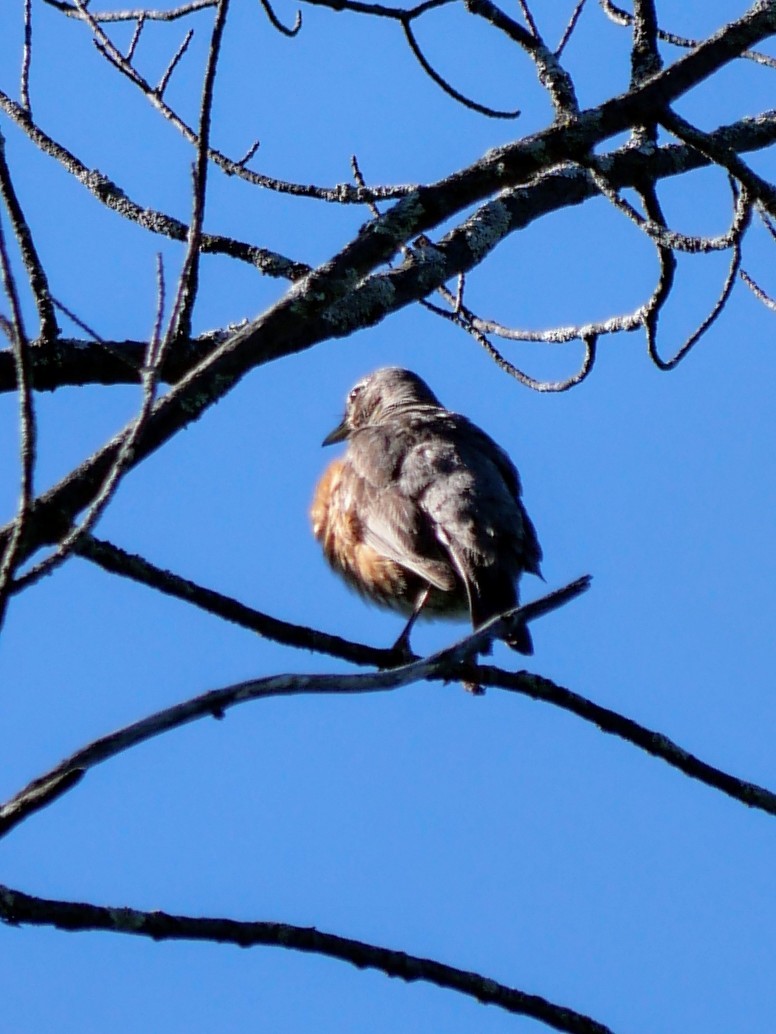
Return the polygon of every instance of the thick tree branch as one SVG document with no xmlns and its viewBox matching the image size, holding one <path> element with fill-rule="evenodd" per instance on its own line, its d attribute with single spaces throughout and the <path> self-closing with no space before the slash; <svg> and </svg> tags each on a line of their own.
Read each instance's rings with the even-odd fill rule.
<svg viewBox="0 0 776 1034">
<path fill-rule="evenodd" d="M 431 292 L 448 279 L 477 265 L 507 236 L 551 212 L 582 203 L 598 194 L 598 189 L 586 170 L 575 166 L 562 166 L 544 174 L 528 185 L 503 194 L 443 238 L 426 256 L 415 254 L 411 266 L 385 274 L 375 274 L 353 293 L 352 316 L 346 311 L 339 311 L 336 320 L 342 334 L 378 322 L 383 316 Z M 94 343 L 64 338 L 45 359 L 32 349 L 33 384 L 37 390 L 51 390 L 66 385 L 131 383 L 139 379 L 132 371 L 142 365 L 144 342 L 112 342 L 112 352 L 128 356 L 125 363 Z M 692 146 L 671 144 L 650 152 L 624 147 L 605 156 L 608 183 L 619 189 L 674 176 L 713 164 Z M 710 136 L 724 146 L 743 151 L 762 149 L 776 141 L 776 111 L 719 128 Z M 161 380 L 175 384 L 213 352 L 216 343 L 222 344 L 226 331 L 216 331 L 177 345 L 175 351 L 166 358 Z M 0 392 L 15 389 L 13 356 L 9 351 L 0 352 Z M 541 333 L 541 340 L 566 341 L 584 337 L 587 327 Z M 208 250 L 209 235 L 203 235 L 203 250 Z M 185 239 L 187 228 L 182 223 L 179 240 Z M 306 267 L 295 267 L 304 274 Z"/>
<path fill-rule="evenodd" d="M 776 30 L 776 0 L 757 4 L 740 20 L 733 22 L 692 52 L 629 93 L 518 142 L 490 151 L 479 161 L 444 180 L 418 190 L 369 223 L 339 253 L 292 287 L 285 296 L 254 322 L 235 335 L 156 404 L 134 446 L 133 463 L 137 463 L 223 398 L 250 369 L 270 360 L 307 349 L 320 340 L 345 332 L 335 306 L 347 300 L 352 315 L 357 285 L 412 238 L 495 191 L 524 182 L 563 161 L 583 159 L 592 146 L 635 123 L 642 123 L 656 107 L 661 109 L 730 60 L 740 50 Z M 24 544 L 28 555 L 41 545 L 57 540 L 79 511 L 90 504 L 131 431 L 127 428 L 36 502 Z M 415 278 L 414 290 L 426 293 L 444 280 L 427 285 Z M 0 530 L 0 548 L 4 548 L 10 529 Z M 471 242 L 479 254 L 481 244 L 475 239 Z M 383 299 L 382 316 L 389 310 Z"/>
</svg>

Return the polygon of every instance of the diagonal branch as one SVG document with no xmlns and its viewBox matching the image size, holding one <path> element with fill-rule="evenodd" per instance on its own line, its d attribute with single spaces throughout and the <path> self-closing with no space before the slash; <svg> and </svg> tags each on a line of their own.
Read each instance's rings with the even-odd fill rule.
<svg viewBox="0 0 776 1034">
<path fill-rule="evenodd" d="M 40 338 L 45 342 L 54 342 L 59 332 L 46 274 L 37 252 L 30 229 L 14 188 L 5 153 L 5 136 L 0 132 L 0 194 L 5 204 L 26 271 L 38 314 L 40 326 Z"/>
<path fill-rule="evenodd" d="M 369 968 L 409 982 L 420 981 L 463 994 L 485 1004 L 494 1005 L 510 1013 L 530 1017 L 566 1034 L 612 1034 L 610 1028 L 578 1012 L 480 975 L 432 960 L 385 948 L 307 927 L 283 923 L 171 915 L 161 911 L 145 912 L 124 907 L 105 907 L 84 903 L 37 898 L 0 884 L 0 919 L 11 925 L 51 926 L 68 931 L 99 930 L 145 937 L 155 940 L 187 940 L 234 944 L 244 948 L 260 945 L 279 947 L 323 956 L 352 964 L 360 969 Z"/>
<path fill-rule="evenodd" d="M 420 681 L 459 681 L 504 689 L 544 701 L 569 712 L 638 747 L 693 778 L 749 806 L 776 816 L 776 794 L 764 787 L 735 777 L 703 761 L 663 735 L 542 677 L 524 671 L 515 673 L 473 663 L 472 658 L 521 624 L 534 620 L 583 593 L 590 584 L 588 576 L 493 620 L 449 648 L 388 671 L 347 675 L 317 675 L 285 674 L 251 680 L 207 692 L 149 716 L 87 745 L 35 780 L 0 807 L 0 836 L 7 832 L 78 783 L 87 770 L 143 742 L 204 717 L 222 718 L 227 709 L 251 700 L 311 693 L 355 694 L 390 691 Z"/>
<path fill-rule="evenodd" d="M 141 206 L 130 198 L 123 189 L 101 172 L 87 167 L 75 155 L 44 132 L 23 108 L 0 90 L 0 107 L 41 151 L 56 160 L 99 201 L 124 218 L 136 223 L 146 230 L 179 241 L 186 241 L 189 231 L 188 226 L 175 218 L 157 210 Z M 311 267 L 298 263 L 276 252 L 217 234 L 203 233 L 201 237 L 202 252 L 226 255 L 248 263 L 265 275 L 295 280 L 309 272 Z"/>
<path fill-rule="evenodd" d="M 495 201 L 489 201 L 435 245 L 433 251 L 416 249 L 411 263 L 391 272 L 374 274 L 352 293 L 352 307 L 339 307 L 335 321 L 340 335 L 376 323 L 385 316 L 425 296 L 447 280 L 478 265 L 506 237 L 551 212 L 580 204 L 599 193 L 588 172 L 577 165 L 561 165 L 535 178 L 531 183 L 504 193 Z M 61 339 L 45 363 L 34 348 L 31 355 L 34 387 L 38 390 L 52 390 L 66 385 L 133 383 L 138 379 L 129 372 L 142 366 L 145 343 L 136 341 L 111 342 L 110 351 L 83 340 Z M 607 155 L 607 179 L 614 188 L 635 187 L 711 165 L 711 160 L 689 145 L 671 144 L 651 151 L 626 146 Z M 174 384 L 210 355 L 237 327 L 209 332 L 188 342 L 180 342 L 165 360 L 160 378 Z M 710 134 L 715 141 L 738 150 L 759 150 L 776 141 L 776 111 L 720 127 Z M 641 314 L 594 323 L 535 332 L 522 331 L 504 336 L 555 343 L 584 339 L 589 334 L 636 330 L 643 324 Z M 0 392 L 15 389 L 13 353 L 0 351 Z M 209 235 L 203 236 L 203 250 L 208 250 Z M 126 361 L 111 356 L 125 353 Z M 188 229 L 182 224 L 181 240 Z M 300 276 L 310 270 L 300 267 Z"/>
<path fill-rule="evenodd" d="M 250 369 L 278 357 L 305 350 L 321 340 L 349 332 L 353 325 L 353 304 L 369 273 L 392 257 L 407 241 L 497 190 L 525 182 L 566 160 L 581 160 L 593 146 L 636 122 L 642 122 L 656 104 L 663 106 L 712 73 L 747 45 L 776 30 L 776 2 L 757 5 L 693 52 L 627 94 L 520 141 L 488 152 L 481 160 L 442 181 L 422 187 L 361 228 L 356 237 L 337 254 L 299 282 L 259 318 L 231 338 L 156 404 L 134 446 L 133 465 L 150 454 L 227 394 Z M 56 540 L 78 511 L 90 503 L 129 433 L 128 427 L 37 502 L 25 546 L 31 552 L 39 545 Z M 414 275 L 413 291 L 426 294 L 446 278 L 436 263 L 435 282 L 427 286 Z M 383 293 L 376 320 L 398 305 L 395 294 L 387 299 Z M 469 242 L 478 260 L 482 258 L 479 240 Z M 343 320 L 335 308 L 338 304 L 350 309 Z M 7 541 L 8 527 L 0 530 L 0 547 Z M 369 325 L 359 304 L 360 325 Z M 504 201 L 496 202 L 504 222 Z"/>
<path fill-rule="evenodd" d="M 451 646 L 428 657 L 381 672 L 363 675 L 308 675 L 288 674 L 265 677 L 210 691 L 151 715 L 87 745 L 32 782 L 0 808 L 0 836 L 4 835 L 30 815 L 36 812 L 76 784 L 87 770 L 139 744 L 203 717 L 222 718 L 227 709 L 249 700 L 312 693 L 356 694 L 392 690 L 424 679 L 457 680 L 459 670 L 468 672 L 472 667 L 470 658 L 488 650 L 495 638 L 502 638 L 518 627 L 558 608 L 586 591 L 590 583 L 590 577 L 584 577 L 539 599 L 491 620 L 478 630 Z"/>
<path fill-rule="evenodd" d="M 396 656 L 394 650 L 377 648 L 281 620 L 247 606 L 232 598 L 158 567 L 139 555 L 128 553 L 112 543 L 87 534 L 78 543 L 75 550 L 79 555 L 111 573 L 123 576 L 198 607 L 205 611 L 278 643 L 297 648 L 310 650 L 339 658 L 357 664 L 388 668 L 396 664 Z"/>
<path fill-rule="evenodd" d="M 667 106 L 659 115 L 660 122 L 673 134 L 698 150 L 712 161 L 726 169 L 735 179 L 739 180 L 770 214 L 776 217 L 776 187 L 753 171 L 733 149 L 715 140 L 711 134 L 702 131 L 684 119 Z"/>
</svg>

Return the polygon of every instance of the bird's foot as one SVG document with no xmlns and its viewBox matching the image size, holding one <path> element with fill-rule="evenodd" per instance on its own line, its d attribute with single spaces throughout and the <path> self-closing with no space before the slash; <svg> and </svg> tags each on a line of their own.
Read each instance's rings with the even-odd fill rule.
<svg viewBox="0 0 776 1034">
<path fill-rule="evenodd" d="M 418 658 L 411 649 L 409 637 L 409 630 L 405 629 L 390 649 L 395 658 L 395 666 L 402 666 L 413 662 Z"/>
<path fill-rule="evenodd" d="M 485 688 L 480 685 L 480 684 L 468 681 L 463 681 L 462 685 L 465 690 L 473 695 L 480 696 L 485 695 Z"/>
</svg>

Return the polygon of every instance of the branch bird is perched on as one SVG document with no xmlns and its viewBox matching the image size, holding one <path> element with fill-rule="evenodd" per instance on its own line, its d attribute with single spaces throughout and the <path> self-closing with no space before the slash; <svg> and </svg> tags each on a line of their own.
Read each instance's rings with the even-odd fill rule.
<svg viewBox="0 0 776 1034">
<path fill-rule="evenodd" d="M 519 474 L 504 450 L 467 418 L 444 408 L 424 381 L 414 373 L 397 367 L 378 369 L 354 386 L 349 394 L 342 423 L 324 439 L 323 445 L 348 440 L 345 456 L 332 462 L 317 486 L 311 513 L 314 536 L 321 542 L 327 561 L 350 585 L 371 600 L 410 616 L 395 649 L 409 653 L 409 633 L 418 615 L 455 617 L 469 613 L 474 629 L 518 604 L 517 582 L 524 570 L 540 576 L 541 551 L 533 525 L 522 504 Z M 529 630 L 523 625 L 506 642 L 518 652 L 532 654 L 533 646 Z"/>
</svg>

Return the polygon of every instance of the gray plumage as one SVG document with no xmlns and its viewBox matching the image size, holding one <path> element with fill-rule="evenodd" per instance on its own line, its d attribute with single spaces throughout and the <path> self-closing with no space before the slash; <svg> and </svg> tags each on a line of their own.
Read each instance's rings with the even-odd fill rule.
<svg viewBox="0 0 776 1034">
<path fill-rule="evenodd" d="M 365 583 L 368 579 L 350 571 L 341 572 L 370 597 L 409 614 L 415 611 L 422 591 L 424 613 L 454 614 L 468 609 L 474 627 L 518 604 L 517 584 L 523 570 L 540 575 L 541 550 L 533 525 L 522 504 L 519 474 L 506 453 L 485 433 L 464 416 L 446 410 L 423 380 L 413 373 L 393 366 L 373 372 L 350 391 L 344 420 L 324 443 L 348 439 L 348 449 L 342 462 L 340 506 L 349 505 L 363 543 L 379 557 L 400 566 L 407 574 L 403 591 L 391 593 Z M 533 652 L 530 635 L 525 627 L 509 643 L 523 653 Z"/>
</svg>

